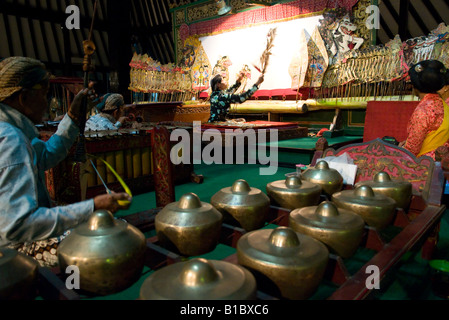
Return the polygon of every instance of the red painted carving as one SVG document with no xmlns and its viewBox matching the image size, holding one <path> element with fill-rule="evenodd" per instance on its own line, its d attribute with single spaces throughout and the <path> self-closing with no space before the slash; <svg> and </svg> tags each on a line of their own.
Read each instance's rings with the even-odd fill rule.
<svg viewBox="0 0 449 320">
<path fill-rule="evenodd" d="M 424 156 L 417 158 L 405 149 L 383 142 L 380 138 L 364 143 L 348 145 L 337 150 L 331 149 L 325 150 L 322 157 L 333 156 L 339 156 L 346 153 L 353 159 L 354 163 L 358 166 L 355 183 L 362 181 L 372 180 L 375 174 L 381 171 L 387 172 L 392 179 L 402 179 L 412 183 L 414 194 L 422 195 L 425 199 L 428 192 L 428 187 L 432 178 L 435 163 L 430 157 Z"/>
</svg>

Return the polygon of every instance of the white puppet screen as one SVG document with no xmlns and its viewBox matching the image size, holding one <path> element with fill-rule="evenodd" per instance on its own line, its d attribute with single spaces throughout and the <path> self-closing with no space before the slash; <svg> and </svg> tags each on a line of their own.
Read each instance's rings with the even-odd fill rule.
<svg viewBox="0 0 449 320">
<path fill-rule="evenodd" d="M 307 40 L 319 24 L 319 20 L 323 18 L 322 15 L 315 16 L 255 26 L 231 31 L 209 36 L 199 38 L 211 64 L 212 69 L 221 56 L 226 56 L 231 60 L 232 64 L 229 68 L 229 76 L 231 84 L 234 83 L 237 74 L 246 63 L 251 69 L 251 84 L 255 82 L 260 74 L 252 65 L 253 63 L 257 65 L 261 55 L 266 46 L 266 37 L 270 28 L 276 28 L 276 36 L 272 53 L 261 89 L 281 89 L 290 88 L 291 84 L 291 78 L 288 71 L 291 62 L 294 56 L 300 49 L 300 34 L 303 29 L 306 34 Z"/>
</svg>

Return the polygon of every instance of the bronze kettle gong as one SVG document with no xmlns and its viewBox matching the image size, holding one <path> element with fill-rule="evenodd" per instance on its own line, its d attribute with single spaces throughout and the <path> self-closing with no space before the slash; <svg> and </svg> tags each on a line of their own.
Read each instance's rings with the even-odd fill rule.
<svg viewBox="0 0 449 320">
<path fill-rule="evenodd" d="M 247 231 L 251 231 L 263 227 L 268 215 L 270 207 L 270 198 L 259 189 L 250 187 L 247 181 L 240 179 L 235 181 L 231 187 L 227 187 L 222 189 L 213 195 L 211 199 L 211 204 L 223 214 L 225 221 L 230 220 L 229 218 L 232 217 L 239 223 L 241 227 Z"/>
<path fill-rule="evenodd" d="M 330 168 L 327 162 L 323 160 L 319 160 L 314 167 L 310 167 L 301 174 L 301 179 L 317 184 L 321 186 L 324 194 L 330 197 L 332 194 L 341 190 L 343 186 L 343 178 L 337 170 Z"/>
<path fill-rule="evenodd" d="M 340 208 L 346 209 L 356 213 L 362 217 L 367 225 L 380 230 L 388 226 L 394 217 L 396 206 L 396 201 L 389 197 L 380 194 L 376 194 L 370 186 L 366 185 L 361 185 L 352 190 L 347 190 L 341 191 L 332 195 L 332 201 Z"/>
<path fill-rule="evenodd" d="M 373 189 L 375 193 L 379 193 L 389 197 L 396 201 L 396 207 L 401 209 L 407 210 L 410 204 L 412 196 L 412 184 L 408 181 L 396 179 L 392 180 L 390 176 L 387 172 L 381 171 L 376 174 L 373 178 L 373 180 L 359 182 L 354 186 L 368 185 Z"/>
<path fill-rule="evenodd" d="M 288 299 L 297 300 L 306 299 L 312 295 L 322 280 L 328 262 L 329 252 L 325 245 L 309 236 L 295 232 L 293 229 L 286 227 L 279 227 L 275 229 L 262 229 L 249 232 L 243 235 L 239 240 L 237 244 L 237 249 L 238 263 L 244 266 L 257 275 L 262 275 L 272 281 L 280 292 L 281 296 Z M 265 281 L 258 281 L 258 286 L 267 282 L 265 278 Z"/>
<path fill-rule="evenodd" d="M 294 210 L 293 209 L 316 205 L 319 203 L 322 190 L 320 185 L 306 181 L 301 181 L 300 177 L 296 176 L 289 176 L 284 180 L 280 180 L 268 183 L 266 187 L 267 193 L 272 203 L 281 207 Z"/>
<path fill-rule="evenodd" d="M 333 203 L 329 201 L 323 201 L 320 205 L 296 209 L 291 212 L 289 218 L 289 227 L 296 231 L 310 236 L 322 242 L 327 245 L 330 251 L 344 258 L 351 257 L 356 251 L 363 237 L 365 222 L 360 216 L 353 212 L 346 209 L 339 208 Z"/>
<path fill-rule="evenodd" d="M 182 255 L 191 256 L 200 255 L 214 250 L 218 242 L 220 234 L 223 217 L 221 213 L 210 204 L 201 201 L 197 195 L 193 193 L 185 193 L 178 202 L 173 202 L 165 206 L 155 217 L 155 227 L 158 239 L 162 246 L 170 250 L 179 251 Z"/>
<path fill-rule="evenodd" d="M 6 248 L 0 248 L 0 300 L 29 300 L 34 299 L 37 293 L 38 264 L 36 260 L 24 254 L 12 249 Z"/>
<path fill-rule="evenodd" d="M 188 261 L 175 263 L 162 268 L 156 271 L 147 278 L 141 286 L 139 300 L 252 300 L 256 299 L 256 281 L 253 275 L 246 269 L 239 265 L 224 261 L 214 260 L 208 260 L 201 258 L 196 258 Z"/>
<path fill-rule="evenodd" d="M 104 210 L 96 210 L 89 218 L 87 222 L 80 225 L 71 232 L 61 243 L 58 248 L 58 257 L 61 270 L 65 270 L 67 266 L 74 265 L 79 268 L 80 284 L 80 289 L 86 292 L 101 295 L 106 295 L 121 291 L 133 284 L 140 277 L 144 264 L 146 245 L 145 237 L 142 232 L 135 227 L 122 220 L 115 219 L 110 211 Z"/>
</svg>

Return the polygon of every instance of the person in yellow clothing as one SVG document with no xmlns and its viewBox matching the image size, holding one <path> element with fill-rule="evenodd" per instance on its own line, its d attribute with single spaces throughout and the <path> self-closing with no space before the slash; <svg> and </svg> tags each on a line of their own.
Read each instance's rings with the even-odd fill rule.
<svg viewBox="0 0 449 320">
<path fill-rule="evenodd" d="M 400 145 L 418 157 L 425 155 L 435 159 L 435 150 L 439 147 L 445 145 L 449 148 L 449 108 L 437 92 L 445 86 L 445 79 L 447 70 L 441 62 L 436 60 L 424 60 L 412 66 L 409 71 L 409 75 L 416 95 L 420 98 L 420 101 L 410 118 L 407 128 L 407 139 L 403 142 Z"/>
</svg>

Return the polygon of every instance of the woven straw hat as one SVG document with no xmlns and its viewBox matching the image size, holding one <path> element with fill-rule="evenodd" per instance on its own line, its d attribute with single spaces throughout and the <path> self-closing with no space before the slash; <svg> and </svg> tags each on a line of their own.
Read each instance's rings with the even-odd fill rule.
<svg viewBox="0 0 449 320">
<path fill-rule="evenodd" d="M 38 60 L 30 58 L 24 57 L 10 57 L 0 61 L 0 102 L 17 92 L 24 88 L 23 84 L 25 78 L 31 70 L 35 70 L 38 68 L 45 70 L 45 65 Z M 42 79 L 38 79 L 34 84 L 38 83 Z"/>
</svg>

